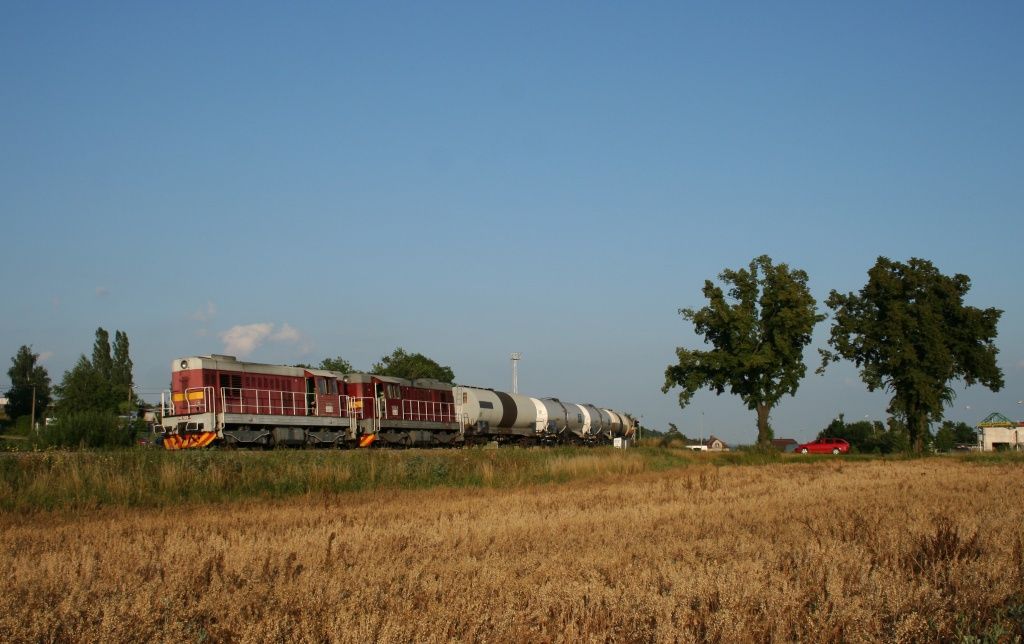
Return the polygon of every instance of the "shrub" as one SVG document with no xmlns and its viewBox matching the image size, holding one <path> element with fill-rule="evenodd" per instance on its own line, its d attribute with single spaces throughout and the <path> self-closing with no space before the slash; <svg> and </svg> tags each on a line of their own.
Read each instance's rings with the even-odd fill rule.
<svg viewBox="0 0 1024 644">
<path fill-rule="evenodd" d="M 129 446 L 134 443 L 134 432 L 122 427 L 116 416 L 109 412 L 83 411 L 66 414 L 58 418 L 56 422 L 39 430 L 38 442 L 40 447 L 96 448 Z"/>
</svg>

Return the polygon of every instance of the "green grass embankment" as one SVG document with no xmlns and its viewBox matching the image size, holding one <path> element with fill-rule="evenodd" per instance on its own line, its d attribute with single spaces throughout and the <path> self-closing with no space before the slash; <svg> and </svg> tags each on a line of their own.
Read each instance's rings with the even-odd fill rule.
<svg viewBox="0 0 1024 644">
<path fill-rule="evenodd" d="M 270 452 L 202 450 L 171 452 L 155 449 L 130 449 L 103 451 L 53 451 L 0 453 L 0 510 L 20 512 L 112 506 L 156 507 L 192 503 L 204 503 L 386 488 L 411 489 L 443 486 L 460 487 L 510 487 L 657 470 L 695 462 L 694 456 L 673 450 L 637 449 L 623 451 L 607 448 L 502 449 L 496 450 L 475 449 L 447 450 L 274 451 Z"/>
<path fill-rule="evenodd" d="M 257 451 L 190 450 L 177 452 L 136 448 L 102 451 L 53 451 L 0 453 L 0 511 L 23 513 L 58 510 L 77 510 L 104 507 L 157 507 L 349 492 L 376 489 L 413 489 L 437 487 L 490 487 L 503 488 L 625 475 L 696 465 L 747 465 L 819 463 L 837 459 L 846 462 L 877 459 L 871 456 L 817 456 L 783 455 L 753 451 L 718 453 L 695 453 L 687 450 L 644 447 L 628 449 L 566 447 L 537 449 L 503 449 L 310 451 L 295 450 Z M 1022 456 L 999 454 L 943 457 L 982 462 L 1014 460 L 1024 464 Z"/>
</svg>

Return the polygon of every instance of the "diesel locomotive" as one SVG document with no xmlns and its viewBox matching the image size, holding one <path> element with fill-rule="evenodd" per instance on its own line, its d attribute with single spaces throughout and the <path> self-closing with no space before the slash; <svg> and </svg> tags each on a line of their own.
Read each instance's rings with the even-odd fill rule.
<svg viewBox="0 0 1024 644">
<path fill-rule="evenodd" d="M 172 362 L 171 392 L 162 400 L 162 442 L 166 449 L 202 448 L 211 445 L 265 447 L 461 446 L 494 441 L 524 445 L 560 443 L 598 444 L 634 435 L 636 423 L 628 414 L 587 404 L 566 403 L 554 398 L 538 398 L 482 388 L 454 385 L 429 379 L 410 380 L 360 372 L 346 373 L 300 367 L 243 362 L 232 356 L 214 354 L 177 359 Z"/>
</svg>

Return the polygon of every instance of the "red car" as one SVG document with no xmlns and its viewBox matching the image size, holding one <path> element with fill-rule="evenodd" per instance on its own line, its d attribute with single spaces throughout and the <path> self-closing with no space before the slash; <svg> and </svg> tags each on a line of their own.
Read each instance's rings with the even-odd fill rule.
<svg viewBox="0 0 1024 644">
<path fill-rule="evenodd" d="M 811 442 L 798 445 L 794 451 L 803 454 L 823 454 L 830 453 L 834 455 L 849 453 L 850 445 L 846 440 L 838 438 L 820 438 Z"/>
</svg>

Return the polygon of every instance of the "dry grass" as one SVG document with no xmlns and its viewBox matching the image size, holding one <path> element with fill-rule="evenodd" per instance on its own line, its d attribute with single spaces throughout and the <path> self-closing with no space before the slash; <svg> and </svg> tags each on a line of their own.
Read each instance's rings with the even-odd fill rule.
<svg viewBox="0 0 1024 644">
<path fill-rule="evenodd" d="M 0 516 L 0 563 L 6 583 L 0 598 L 0 641 L 452 641 L 911 641 L 955 639 L 971 633 L 1009 640 L 1020 628 L 1024 581 L 1024 512 L 1017 496 L 1024 485 L 1024 469 L 1014 462 L 981 466 L 954 460 L 927 459 L 910 461 L 818 461 L 806 464 L 745 467 L 699 465 L 675 470 L 600 477 L 565 484 L 506 489 L 375 490 L 248 503 L 153 509 L 114 508 L 90 512 Z M 551 467 L 587 467 L 571 461 Z"/>
</svg>

